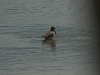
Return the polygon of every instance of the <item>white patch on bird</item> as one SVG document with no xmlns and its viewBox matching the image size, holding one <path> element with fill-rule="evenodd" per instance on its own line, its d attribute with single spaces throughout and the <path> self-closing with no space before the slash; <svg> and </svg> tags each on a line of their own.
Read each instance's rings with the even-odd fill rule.
<svg viewBox="0 0 100 75">
<path fill-rule="evenodd" d="M 54 34 L 55 37 L 55 32 L 53 32 Z"/>
</svg>

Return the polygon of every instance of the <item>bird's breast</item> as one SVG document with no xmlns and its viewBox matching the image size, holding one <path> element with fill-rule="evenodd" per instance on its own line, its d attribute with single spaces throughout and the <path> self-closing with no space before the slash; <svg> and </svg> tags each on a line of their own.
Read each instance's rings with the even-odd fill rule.
<svg viewBox="0 0 100 75">
<path fill-rule="evenodd" d="M 54 37 L 56 35 L 55 31 L 54 33 L 53 31 Z"/>
</svg>

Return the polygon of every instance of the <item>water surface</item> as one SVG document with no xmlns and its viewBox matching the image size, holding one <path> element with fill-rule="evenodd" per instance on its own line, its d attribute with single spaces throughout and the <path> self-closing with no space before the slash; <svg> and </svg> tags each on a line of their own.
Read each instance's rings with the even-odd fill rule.
<svg viewBox="0 0 100 75">
<path fill-rule="evenodd" d="M 98 59 L 96 55 L 97 51 L 96 52 L 97 46 L 96 41 L 93 40 L 96 39 L 96 32 L 97 32 L 94 25 L 96 19 L 95 14 L 94 15 L 95 10 L 92 6 L 95 4 L 91 1 L 87 0 L 74 1 L 76 0 L 5 0 L 7 1 L 3 0 L 1 1 L 0 2 L 0 50 L 0 75 L 67 75 L 100 75 L 98 74 L 99 68 L 98 70 L 97 65 L 100 63 L 95 59 Z M 57 34 L 53 39 L 49 40 L 45 40 L 45 39 L 41 37 L 46 31 L 49 31 L 51 26 L 55 26 Z"/>
</svg>

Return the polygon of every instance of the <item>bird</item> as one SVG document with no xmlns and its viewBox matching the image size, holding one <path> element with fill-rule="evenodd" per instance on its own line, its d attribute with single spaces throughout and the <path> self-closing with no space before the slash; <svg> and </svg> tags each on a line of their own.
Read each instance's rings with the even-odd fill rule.
<svg viewBox="0 0 100 75">
<path fill-rule="evenodd" d="M 46 32 L 42 37 L 46 39 L 52 38 L 55 34 L 56 36 L 56 32 L 55 29 L 56 29 L 53 25 L 50 30 L 51 31 Z"/>
</svg>

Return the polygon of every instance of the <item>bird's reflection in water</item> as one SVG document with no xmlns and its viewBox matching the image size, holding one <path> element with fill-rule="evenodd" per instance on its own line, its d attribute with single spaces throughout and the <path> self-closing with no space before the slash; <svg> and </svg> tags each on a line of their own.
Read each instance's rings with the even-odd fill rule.
<svg viewBox="0 0 100 75">
<path fill-rule="evenodd" d="M 51 47 L 53 53 L 56 49 L 56 41 L 52 39 L 46 39 L 42 41 L 42 44 L 46 46 L 47 47 Z"/>
</svg>

